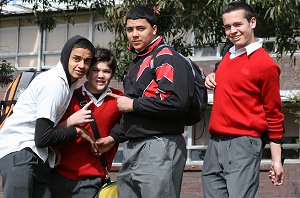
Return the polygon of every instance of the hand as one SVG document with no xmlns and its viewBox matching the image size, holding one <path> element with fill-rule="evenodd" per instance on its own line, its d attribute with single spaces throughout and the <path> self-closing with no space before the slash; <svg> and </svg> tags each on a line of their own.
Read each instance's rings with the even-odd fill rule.
<svg viewBox="0 0 300 198">
<path fill-rule="evenodd" d="M 96 141 L 96 142 L 98 146 L 98 150 L 102 153 L 104 153 L 108 151 L 113 148 L 114 144 L 115 146 L 115 142 L 114 139 L 110 136 L 106 136 L 108 137 L 101 138 Z"/>
<path fill-rule="evenodd" d="M 77 135 L 83 140 L 89 142 L 91 147 L 91 151 L 96 155 L 100 155 L 101 154 L 98 149 L 98 147 L 96 143 L 95 139 L 90 133 L 88 130 L 82 127 L 80 127 L 76 126 L 75 129 L 76 127 Z"/>
<path fill-rule="evenodd" d="M 207 77 L 206 75 L 205 82 L 205 86 L 206 88 L 211 90 L 215 88 L 217 84 L 216 85 L 215 77 L 215 73 L 210 73 Z"/>
<path fill-rule="evenodd" d="M 280 162 L 275 162 L 277 163 L 272 162 L 271 165 L 269 172 L 269 177 L 274 186 L 279 186 L 283 184 L 284 177 L 282 163 Z"/>
<path fill-rule="evenodd" d="M 133 99 L 131 99 L 125 96 L 120 96 L 116 94 L 110 93 L 107 94 L 112 97 L 117 99 L 117 105 L 118 109 L 122 112 L 132 112 L 133 110 Z"/>
<path fill-rule="evenodd" d="M 90 101 L 81 109 L 70 116 L 67 120 L 67 126 L 75 125 L 79 125 L 84 123 L 88 123 L 94 120 L 92 119 L 91 118 L 91 110 L 88 109 L 89 107 L 93 102 L 94 101 Z"/>
</svg>

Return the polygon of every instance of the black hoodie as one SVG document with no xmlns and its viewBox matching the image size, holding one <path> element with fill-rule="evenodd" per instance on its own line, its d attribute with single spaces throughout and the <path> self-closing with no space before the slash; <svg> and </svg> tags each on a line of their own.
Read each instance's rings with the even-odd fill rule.
<svg viewBox="0 0 300 198">
<path fill-rule="evenodd" d="M 54 128 L 54 124 L 51 120 L 44 118 L 40 118 L 36 120 L 35 135 L 35 143 L 38 148 L 45 147 L 60 143 L 69 142 L 75 140 L 77 136 L 77 132 L 75 128 L 75 127 L 72 126 L 67 128 L 60 129 L 56 129 Z M 68 67 L 69 58 L 72 51 L 73 47 L 78 41 L 82 40 L 86 40 L 90 42 L 85 38 L 81 36 L 77 35 L 69 39 L 65 44 L 61 52 L 61 56 L 60 61 L 65 71 L 69 86 L 71 86 L 71 79 Z M 94 54 L 94 50 L 92 53 Z"/>
<path fill-rule="evenodd" d="M 77 35 L 72 37 L 71 37 L 65 44 L 61 52 L 61 54 L 60 61 L 63 66 L 65 72 L 67 77 L 69 86 L 71 86 L 71 79 L 68 67 L 68 63 L 70 55 L 72 51 L 73 47 L 78 41 L 82 40 L 86 40 L 89 41 L 87 39 L 81 36 Z M 93 53 L 94 55 L 94 52 Z"/>
</svg>

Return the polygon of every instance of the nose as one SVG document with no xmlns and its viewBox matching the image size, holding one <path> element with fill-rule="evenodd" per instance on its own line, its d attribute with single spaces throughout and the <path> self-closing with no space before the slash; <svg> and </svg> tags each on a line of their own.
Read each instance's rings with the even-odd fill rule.
<svg viewBox="0 0 300 198">
<path fill-rule="evenodd" d="M 137 37 L 138 35 L 138 31 L 134 28 L 132 33 L 133 37 Z"/>
<path fill-rule="evenodd" d="M 78 67 L 82 69 L 86 68 L 88 64 L 87 64 L 85 60 L 81 60 L 78 64 Z"/>
<path fill-rule="evenodd" d="M 230 33 L 232 34 L 237 32 L 237 28 L 233 26 L 231 26 L 230 29 Z"/>
<path fill-rule="evenodd" d="M 100 70 L 98 73 L 98 77 L 102 78 L 104 76 L 104 72 Z"/>
</svg>

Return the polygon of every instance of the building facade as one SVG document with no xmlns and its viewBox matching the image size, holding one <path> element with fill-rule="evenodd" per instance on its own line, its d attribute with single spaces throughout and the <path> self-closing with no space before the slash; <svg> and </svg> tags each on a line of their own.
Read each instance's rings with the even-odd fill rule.
<svg viewBox="0 0 300 198">
<path fill-rule="evenodd" d="M 69 23 L 62 17 L 57 16 L 56 21 L 57 23 L 56 28 L 49 32 L 45 31 L 40 31 L 39 27 L 33 22 L 28 22 L 28 9 L 24 8 L 25 5 L 10 5 L 21 9 L 23 8 L 23 12 L 18 10 L 10 14 L 6 14 L 0 18 L 0 60 L 5 59 L 15 67 L 17 72 L 33 68 L 39 70 L 52 68 L 56 64 L 60 57 L 60 52 L 65 42 L 71 37 L 75 35 L 80 35 L 89 39 L 94 45 L 109 48 L 109 42 L 115 39 L 114 34 L 108 31 L 104 32 L 97 29 L 96 26 L 105 22 L 105 18 L 95 17 L 89 13 L 82 13 L 74 17 L 73 23 Z M 265 41 L 265 45 L 274 59 L 281 66 L 281 93 L 285 118 L 284 122 L 286 130 L 283 145 L 285 157 L 285 164 L 289 165 L 293 167 L 300 164 L 300 146 L 299 142 L 300 130 L 299 118 L 294 113 L 300 110 L 299 103 L 293 103 L 293 97 L 300 94 L 300 63 L 298 57 L 298 62 L 292 64 L 288 55 L 277 61 L 274 53 L 276 46 L 274 40 L 270 39 Z M 213 104 L 213 92 L 209 92 L 209 105 L 203 120 L 199 123 L 191 127 L 186 127 L 185 135 L 188 152 L 188 157 L 186 171 L 192 171 L 201 172 L 204 157 L 209 136 L 208 130 L 211 108 Z M 222 44 L 216 48 L 209 47 L 200 49 L 194 49 L 192 58 L 207 75 L 214 70 L 216 63 L 221 59 L 221 55 Z M 270 152 L 267 144 L 262 162 L 263 167 L 270 165 Z M 122 143 L 113 164 L 117 170 L 121 163 L 122 157 Z M 114 80 L 111 85 L 116 88 L 122 89 L 122 83 Z M 299 185 L 300 177 L 298 169 L 296 180 Z M 1 89 L 0 96 L 2 99 L 5 87 Z M 193 34 L 191 33 L 189 38 L 191 43 L 193 40 Z M 296 56 L 300 57 L 296 52 Z M 262 167 L 262 171 L 266 170 Z"/>
</svg>

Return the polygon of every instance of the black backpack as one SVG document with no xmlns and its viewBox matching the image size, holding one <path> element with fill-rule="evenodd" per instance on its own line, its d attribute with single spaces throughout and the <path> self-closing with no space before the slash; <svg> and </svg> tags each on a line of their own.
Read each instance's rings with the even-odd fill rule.
<svg viewBox="0 0 300 198">
<path fill-rule="evenodd" d="M 190 97 L 189 102 L 189 106 L 187 111 L 185 115 L 185 125 L 187 126 L 191 126 L 201 121 L 204 116 L 205 111 L 208 103 L 208 97 L 207 90 L 204 84 L 205 82 L 205 76 L 204 72 L 200 69 L 199 68 L 197 64 L 193 62 L 190 58 L 186 57 L 181 54 L 177 52 L 185 61 L 186 63 L 186 67 L 192 74 L 193 78 L 189 78 L 189 80 L 192 80 L 194 88 L 192 93 L 189 93 Z M 152 75 L 154 80 L 156 80 L 156 75 L 154 65 L 154 59 L 159 51 L 157 48 L 156 50 L 152 56 L 150 63 L 150 67 Z M 165 44 L 158 46 L 158 48 L 166 47 L 171 48 L 171 47 Z"/>
</svg>

